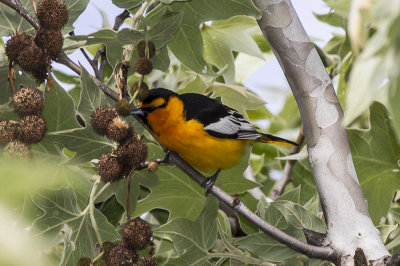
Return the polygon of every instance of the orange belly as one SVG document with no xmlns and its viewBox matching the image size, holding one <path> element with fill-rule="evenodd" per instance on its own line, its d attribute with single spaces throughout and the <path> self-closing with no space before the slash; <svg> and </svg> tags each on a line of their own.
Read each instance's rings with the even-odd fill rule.
<svg viewBox="0 0 400 266">
<path fill-rule="evenodd" d="M 202 125 L 196 121 L 192 120 L 178 126 L 172 126 L 164 129 L 157 133 L 157 139 L 169 149 L 176 152 L 181 155 L 183 159 L 200 170 L 207 171 L 214 171 L 218 169 L 223 169 L 228 168 L 237 163 L 244 151 L 244 148 L 247 143 L 244 141 L 233 139 L 224 139 L 211 136 L 204 131 Z"/>
</svg>

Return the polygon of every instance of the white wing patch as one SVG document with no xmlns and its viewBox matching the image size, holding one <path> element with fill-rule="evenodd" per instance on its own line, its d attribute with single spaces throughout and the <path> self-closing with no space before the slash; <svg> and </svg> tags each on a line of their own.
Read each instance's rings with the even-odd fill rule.
<svg viewBox="0 0 400 266">
<path fill-rule="evenodd" d="M 225 135 L 229 136 L 230 135 L 236 135 L 237 140 L 238 139 L 257 140 L 262 135 L 256 131 L 256 128 L 247 121 L 239 114 L 233 110 L 228 110 L 229 116 L 221 118 L 218 122 L 212 123 L 203 128 L 207 131 L 211 131 Z"/>
</svg>

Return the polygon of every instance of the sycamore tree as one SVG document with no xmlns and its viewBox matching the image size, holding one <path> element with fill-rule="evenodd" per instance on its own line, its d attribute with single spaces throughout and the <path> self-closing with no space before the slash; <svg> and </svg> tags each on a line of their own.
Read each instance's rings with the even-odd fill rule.
<svg viewBox="0 0 400 266">
<path fill-rule="evenodd" d="M 344 34 L 335 34 L 324 48 L 312 43 L 303 28 L 290 1 L 248 0 L 112 0 L 122 10 L 111 27 L 106 22 L 100 30 L 84 36 L 74 35 L 74 22 L 86 8 L 89 1 L 27 0 L 0 0 L 0 150 L 1 243 L 0 264 L 5 265 L 211 265 L 399 265 L 400 233 L 398 226 L 400 219 L 399 191 L 400 187 L 400 72 L 398 56 L 400 1 L 337 1 L 325 0 L 330 13 L 314 15 L 322 22 L 343 29 Z M 208 173 L 200 173 L 172 152 L 166 161 L 165 150 L 129 111 L 151 88 L 164 87 L 180 93 L 195 92 L 209 96 L 237 110 L 254 124 L 268 119 L 268 126 L 259 130 L 298 139 L 299 147 L 289 148 L 256 144 L 247 150 L 239 164 L 222 172 L 207 197 L 200 184 Z M 267 101 L 243 86 L 238 76 L 247 66 L 240 58 L 269 58 L 278 58 L 293 94 L 287 97 L 281 111 L 274 115 L 264 106 Z M 79 50 L 92 68 L 88 69 L 68 58 L 71 53 Z M 61 63 L 76 73 L 72 75 L 51 68 L 53 62 Z M 278 180 L 272 179 L 270 174 L 278 171 L 282 177 Z"/>
</svg>

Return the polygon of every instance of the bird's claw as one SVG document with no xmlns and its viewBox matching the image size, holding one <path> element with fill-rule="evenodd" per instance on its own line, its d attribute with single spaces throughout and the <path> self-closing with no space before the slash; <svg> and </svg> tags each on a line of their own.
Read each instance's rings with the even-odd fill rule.
<svg viewBox="0 0 400 266">
<path fill-rule="evenodd" d="M 169 163 L 169 159 L 171 152 L 170 150 L 167 150 L 165 155 L 163 159 L 163 163 Z"/>
<path fill-rule="evenodd" d="M 204 180 L 201 184 L 201 185 L 205 187 L 205 193 L 206 197 L 208 195 L 216 180 L 219 173 L 220 173 L 221 169 L 218 169 L 216 173 L 209 177 Z"/>
</svg>

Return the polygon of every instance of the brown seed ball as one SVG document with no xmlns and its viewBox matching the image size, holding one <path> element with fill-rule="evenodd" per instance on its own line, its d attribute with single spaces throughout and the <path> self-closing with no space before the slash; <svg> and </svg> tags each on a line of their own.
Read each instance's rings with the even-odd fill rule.
<svg viewBox="0 0 400 266">
<path fill-rule="evenodd" d="M 118 243 L 113 246 L 110 250 L 107 257 L 106 256 L 106 261 L 108 266 L 132 265 L 137 262 L 138 258 L 138 256 L 135 251 L 132 250 L 128 248 L 123 244 L 125 243 Z"/>
<path fill-rule="evenodd" d="M 149 59 L 145 58 L 139 58 L 137 62 L 135 64 L 135 69 L 138 74 L 144 75 L 148 75 L 152 71 L 153 67 L 152 63 Z"/>
<path fill-rule="evenodd" d="M 61 30 L 67 22 L 68 18 L 68 14 L 66 6 L 61 1 L 55 0 L 42 0 L 39 4 L 37 8 L 37 17 L 39 21 L 40 26 L 49 29 L 57 30 Z"/>
<path fill-rule="evenodd" d="M 148 166 L 148 170 L 152 172 L 157 170 L 158 169 L 158 165 L 157 162 L 153 161 L 151 161 Z"/>
<path fill-rule="evenodd" d="M 19 120 L 19 124 L 20 124 L 18 137 L 21 141 L 25 143 L 30 144 L 36 143 L 42 140 L 46 133 L 47 129 L 46 123 L 42 117 L 34 115 L 28 115 L 30 116 L 25 116 Z"/>
<path fill-rule="evenodd" d="M 113 119 L 111 123 L 109 123 L 107 131 L 107 136 L 108 136 L 110 140 L 112 140 L 116 142 L 120 142 L 131 136 L 132 136 L 132 129 L 131 125 L 127 123 L 119 116 L 118 116 Z"/>
<path fill-rule="evenodd" d="M 56 59 L 57 55 L 62 49 L 64 39 L 60 31 L 58 30 L 54 30 L 41 27 L 40 27 L 38 31 L 36 33 L 34 37 L 34 42 L 52 59 Z"/>
<path fill-rule="evenodd" d="M 110 241 L 106 241 L 102 243 L 102 246 L 103 258 L 106 258 L 107 257 L 109 252 L 114 245 L 114 243 Z"/>
<path fill-rule="evenodd" d="M 32 41 L 32 37 L 23 32 L 24 33 L 20 34 L 17 33 L 11 37 L 12 38 L 8 40 L 6 44 L 6 53 L 10 62 L 12 61 L 16 61 L 18 57 L 21 52 L 29 47 Z"/>
<path fill-rule="evenodd" d="M 91 117 L 91 124 L 94 130 L 100 135 L 106 135 L 107 133 L 108 126 L 114 118 L 118 116 L 118 113 L 115 108 L 109 108 L 103 107 L 98 109 L 94 112 L 93 113 Z"/>
<path fill-rule="evenodd" d="M 35 88 L 30 88 L 22 87 L 14 94 L 12 102 L 15 110 L 19 116 L 34 115 L 38 115 L 42 112 L 44 101 L 43 97 L 43 93 L 39 90 Z"/>
<path fill-rule="evenodd" d="M 118 160 L 125 165 L 129 166 L 131 168 L 137 168 L 141 163 L 145 161 L 147 154 L 148 149 L 146 144 L 140 139 L 139 135 L 135 135 L 127 139 L 116 148 L 115 154 Z"/>
<path fill-rule="evenodd" d="M 130 90 L 132 98 L 136 93 L 136 91 L 140 89 L 136 97 L 137 100 L 142 101 L 147 97 L 149 93 L 149 89 L 148 85 L 144 82 L 141 82 L 140 87 L 139 86 L 139 82 L 134 82 Z"/>
<path fill-rule="evenodd" d="M 17 58 L 16 62 L 23 70 L 31 73 L 35 78 L 38 83 L 42 83 L 47 77 L 47 72 L 50 65 L 50 59 L 42 50 L 42 49 L 33 42 L 32 42 L 30 46 L 26 49 L 22 51 Z"/>
<path fill-rule="evenodd" d="M 144 248 L 150 243 L 153 233 L 151 227 L 148 223 L 143 220 L 137 218 L 130 221 L 126 224 L 125 225 L 122 231 L 122 237 L 124 241 L 128 246 L 130 248 L 136 250 L 140 250 Z"/>
<path fill-rule="evenodd" d="M 130 114 L 132 107 L 127 99 L 122 99 L 117 102 L 115 107 L 118 113 L 122 116 L 126 116 L 130 115 Z"/>
<path fill-rule="evenodd" d="M 19 141 L 13 141 L 9 143 L 8 143 L 3 150 L 3 156 L 4 156 L 16 159 L 28 159 L 32 158 L 32 153 L 28 145 Z"/>
<path fill-rule="evenodd" d="M 94 266 L 108 266 L 105 260 L 98 260 L 94 262 L 93 265 Z"/>
<path fill-rule="evenodd" d="M 145 40 L 143 40 L 139 42 L 137 46 L 138 53 L 140 57 L 145 58 L 146 56 L 146 43 Z M 149 57 L 147 58 L 152 58 L 154 55 L 156 51 L 154 43 L 151 41 L 150 40 L 147 44 L 148 45 Z"/>
<path fill-rule="evenodd" d="M 8 143 L 17 139 L 19 131 L 19 124 L 17 121 L 7 120 L 3 120 L 5 121 L 0 121 L 0 145 L 3 145 Z"/>
<path fill-rule="evenodd" d="M 78 261 L 77 266 L 90 266 L 91 262 L 91 259 L 88 257 L 81 257 Z"/>
<path fill-rule="evenodd" d="M 154 258 L 150 257 L 145 257 L 143 258 L 138 262 L 137 266 L 157 266 L 158 264 L 156 260 Z"/>
<path fill-rule="evenodd" d="M 103 182 L 114 182 L 119 180 L 123 177 L 122 175 L 123 165 L 118 162 L 116 158 L 113 154 L 103 154 L 100 158 L 98 163 L 97 172 Z"/>
</svg>

